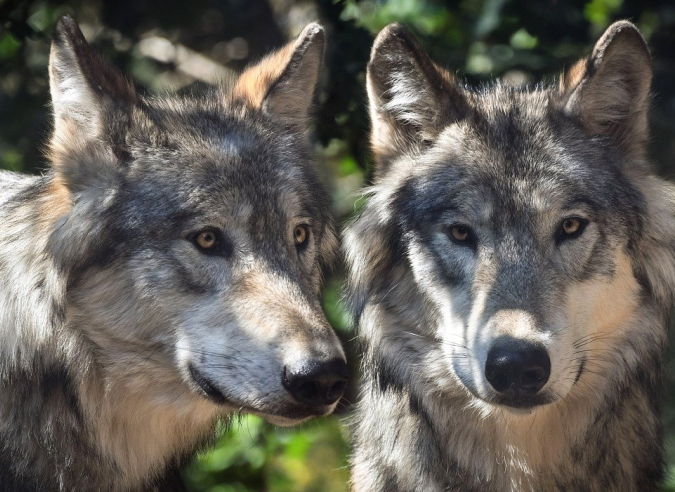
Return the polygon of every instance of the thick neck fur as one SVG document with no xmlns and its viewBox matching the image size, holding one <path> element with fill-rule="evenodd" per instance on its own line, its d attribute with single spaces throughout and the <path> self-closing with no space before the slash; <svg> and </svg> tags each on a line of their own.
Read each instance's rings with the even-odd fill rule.
<svg viewBox="0 0 675 492">
<path fill-rule="evenodd" d="M 174 381 L 149 380 L 140 373 L 120 372 L 123 365 L 130 362 L 131 354 L 119 353 L 115 360 L 105 360 L 99 347 L 86 335 L 101 327 L 87 326 L 87 321 L 70 306 L 67 277 L 55 264 L 47 248 L 48 239 L 58 219 L 70 206 L 67 191 L 51 174 L 40 179 L 0 173 L 0 222 L 4 225 L 0 248 L 0 363 L 0 482 L 14 490 L 150 490 L 160 477 L 207 439 L 215 421 L 214 407 L 198 398 L 182 399 L 174 396 L 168 389 Z"/>
<path fill-rule="evenodd" d="M 51 258 L 45 251 L 50 232 L 56 219 L 69 205 L 66 193 L 59 182 L 53 179 L 21 177 L 2 172 L 0 179 L 3 191 L 0 195 L 0 220 L 3 225 L 3 236 L 0 242 L 0 271 L 3 281 L 0 285 L 0 375 L 5 377 L 10 369 L 18 364 L 32 370 L 34 352 L 44 345 L 50 345 L 65 317 L 65 279 L 60 275 Z M 62 340 L 61 350 L 69 350 L 73 348 L 65 345 Z"/>
</svg>

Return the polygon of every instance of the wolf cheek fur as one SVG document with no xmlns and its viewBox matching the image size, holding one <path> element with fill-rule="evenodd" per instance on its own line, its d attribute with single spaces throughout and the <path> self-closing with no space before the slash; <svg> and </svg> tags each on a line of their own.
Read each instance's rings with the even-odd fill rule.
<svg viewBox="0 0 675 492">
<path fill-rule="evenodd" d="M 663 473 L 659 400 L 666 322 L 675 295 L 675 193 L 671 185 L 653 175 L 645 158 L 651 70 L 649 52 L 638 30 L 626 21 L 610 26 L 589 57 L 564 74 L 558 87 L 518 88 L 495 85 L 474 91 L 459 86 L 452 75 L 433 63 L 406 29 L 394 24 L 381 31 L 373 46 L 367 80 L 377 168 L 367 204 L 346 232 L 346 251 L 350 269 L 349 293 L 364 354 L 364 380 L 354 433 L 353 482 L 355 491 L 655 491 Z"/>
<path fill-rule="evenodd" d="M 332 411 L 344 387 L 346 367 L 342 348 L 322 312 L 319 300 L 322 271 L 332 260 L 337 243 L 327 197 L 317 179 L 306 128 L 308 113 L 325 46 L 323 28 L 313 23 L 295 41 L 245 72 L 231 91 L 215 90 L 200 98 L 167 97 L 150 99 L 139 96 L 119 72 L 103 62 L 90 48 L 72 19 L 62 18 L 56 26 L 50 60 L 50 80 L 55 122 L 50 148 L 51 171 L 41 178 L 0 172 L 0 278 L 0 482 L 2 490 L 81 491 L 99 490 L 122 491 L 180 488 L 177 467 L 211 438 L 216 416 L 248 411 L 285 426 Z"/>
</svg>

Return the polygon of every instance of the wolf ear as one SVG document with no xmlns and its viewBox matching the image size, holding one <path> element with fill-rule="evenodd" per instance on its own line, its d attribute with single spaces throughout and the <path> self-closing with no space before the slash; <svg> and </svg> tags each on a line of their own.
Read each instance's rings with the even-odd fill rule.
<svg viewBox="0 0 675 492">
<path fill-rule="evenodd" d="M 646 44 L 638 29 L 631 22 L 620 21 L 611 25 L 596 44 L 591 56 L 578 62 L 570 71 L 561 78 L 560 92 L 563 99 L 564 111 L 579 118 L 584 126 L 593 134 L 609 137 L 628 152 L 644 150 L 648 135 L 648 119 L 649 97 L 652 75 L 650 55 Z"/>
<path fill-rule="evenodd" d="M 322 65 L 325 42 L 325 35 L 323 27 L 315 22 L 305 27 L 296 40 L 289 43 L 277 52 L 266 57 L 258 63 L 244 71 L 237 81 L 233 91 L 233 98 L 273 116 L 277 118 L 286 125 L 298 129 L 305 129 Z"/>
<path fill-rule="evenodd" d="M 95 139 L 110 144 L 114 153 L 120 152 L 118 146 L 122 131 L 120 118 L 114 118 L 116 113 L 126 114 L 131 106 L 138 101 L 135 91 L 120 72 L 106 63 L 91 49 L 74 20 L 68 16 L 63 16 L 57 23 L 54 31 L 49 62 L 50 89 L 54 114 L 54 125 L 53 146 L 57 152 L 71 145 L 78 145 Z"/>
<path fill-rule="evenodd" d="M 451 74 L 435 65 L 411 33 L 401 24 L 390 24 L 379 33 L 373 46 L 367 72 L 367 87 L 372 125 L 372 145 L 380 161 L 405 153 L 419 151 L 433 141 L 447 124 L 462 119 L 468 110 L 468 102 Z"/>
</svg>

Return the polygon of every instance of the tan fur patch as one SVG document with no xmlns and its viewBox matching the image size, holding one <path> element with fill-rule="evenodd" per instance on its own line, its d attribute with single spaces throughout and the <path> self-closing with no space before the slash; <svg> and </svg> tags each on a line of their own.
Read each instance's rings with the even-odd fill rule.
<svg viewBox="0 0 675 492">
<path fill-rule="evenodd" d="M 595 281 L 585 282 L 571 293 L 567 305 L 567 310 L 571 319 L 575 316 L 582 317 L 589 328 L 588 334 L 611 334 L 622 328 L 627 328 L 630 320 L 639 303 L 638 297 L 640 290 L 639 282 L 634 278 L 632 263 L 623 251 L 618 251 L 615 256 L 615 272 L 610 282 L 602 283 Z M 591 345 L 608 343 L 600 339 Z"/>
<path fill-rule="evenodd" d="M 48 156 L 52 166 L 57 171 L 68 164 L 68 159 L 73 151 L 82 148 L 86 145 L 86 139 L 78 125 L 74 120 L 67 118 L 59 118 L 55 120 L 55 127 L 50 142 Z"/>
<path fill-rule="evenodd" d="M 259 267 L 254 271 L 249 272 L 238 285 L 235 306 L 238 318 L 242 319 L 242 330 L 251 331 L 251 337 L 262 341 L 269 340 L 284 340 L 285 354 L 291 360 L 295 354 L 302 359 L 302 354 L 315 353 L 331 353 L 344 358 L 344 354 L 335 334 L 321 312 L 319 305 L 308 302 L 295 285 L 287 279 L 278 276 L 263 267 Z"/>
<path fill-rule="evenodd" d="M 48 224 L 52 224 L 60 217 L 66 214 L 72 206 L 71 194 L 60 176 L 54 175 L 43 201 L 40 205 L 40 219 Z"/>
<path fill-rule="evenodd" d="M 301 339 L 310 337 L 309 333 L 303 335 L 303 326 L 312 327 L 311 329 L 322 327 L 329 331 L 321 315 L 310 308 L 302 293 L 289 281 L 261 269 L 254 273 L 247 274 L 238 286 L 238 298 L 244 300 L 238 304 L 241 311 L 256 329 L 257 337 L 264 336 L 266 332 L 284 327 L 292 328 L 297 338 Z M 277 337 L 277 333 L 273 332 L 268 335 Z"/>
<path fill-rule="evenodd" d="M 275 53 L 266 57 L 256 65 L 245 71 L 236 83 L 231 96 L 235 101 L 243 102 L 246 106 L 261 110 L 280 119 L 285 123 L 302 131 L 305 127 L 322 63 L 325 35 L 322 27 L 317 24 L 309 24 L 297 38 Z"/>
<path fill-rule="evenodd" d="M 560 93 L 563 94 L 572 90 L 580 84 L 586 74 L 586 68 L 588 63 L 588 59 L 584 58 L 575 63 L 569 70 L 561 75 L 559 89 Z"/>
<path fill-rule="evenodd" d="M 95 437 L 104 453 L 125 472 L 122 482 L 132 489 L 149 477 L 161 472 L 169 459 L 193 449 L 196 442 L 212 433 L 218 407 L 199 397 L 187 397 L 182 401 L 165 402 L 158 399 L 156 388 L 141 374 L 137 379 L 137 387 L 127 380 L 123 383 L 115 383 L 113 388 L 103 389 L 99 378 L 93 375 L 81 389 L 82 404 L 95 425 Z"/>
<path fill-rule="evenodd" d="M 233 99 L 240 99 L 246 102 L 249 106 L 257 109 L 261 108 L 264 100 L 275 81 L 279 79 L 286 67 L 295 48 L 294 43 L 290 43 L 278 51 L 266 57 L 259 63 L 243 72 L 237 81 L 232 93 Z"/>
</svg>

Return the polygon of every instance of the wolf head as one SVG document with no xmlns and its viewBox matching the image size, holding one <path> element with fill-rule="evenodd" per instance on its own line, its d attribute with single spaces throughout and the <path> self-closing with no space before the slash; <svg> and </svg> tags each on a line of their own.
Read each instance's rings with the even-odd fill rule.
<svg viewBox="0 0 675 492">
<path fill-rule="evenodd" d="M 367 85 L 373 129 L 372 143 L 377 159 L 376 179 L 366 208 L 347 234 L 356 314 L 365 318 L 374 305 L 395 316 L 382 326 L 362 322 L 361 331 L 374 365 L 390 365 L 383 373 L 433 381 L 442 389 L 462 387 L 473 402 L 485 408 L 527 409 L 561 400 L 615 380 L 639 360 L 658 358 L 663 339 L 663 313 L 672 301 L 673 244 L 672 191 L 650 174 L 644 159 L 651 72 L 649 52 L 639 31 L 630 22 L 617 22 L 606 31 L 590 55 L 562 77 L 559 87 L 517 88 L 496 85 L 473 91 L 459 85 L 451 74 L 434 64 L 404 27 L 390 24 L 376 39 L 368 68 Z M 408 359 L 414 367 L 405 376 L 402 361 Z M 658 315 L 645 314 L 645 305 Z"/>
<path fill-rule="evenodd" d="M 108 385 L 121 385 L 131 392 L 144 392 L 158 404 L 189 408 L 188 402 L 205 398 L 220 410 L 253 412 L 281 425 L 332 411 L 345 386 L 346 369 L 343 351 L 321 310 L 319 295 L 322 271 L 331 261 L 337 244 L 327 197 L 318 180 L 307 133 L 307 119 L 323 57 L 324 31 L 318 24 L 309 25 L 294 42 L 244 72 L 231 91 L 215 90 L 201 97 L 143 98 L 120 73 L 101 60 L 88 45 L 74 21 L 66 16 L 56 25 L 50 57 L 50 82 L 54 114 L 54 129 L 50 149 L 54 178 L 51 193 L 61 199 L 54 227 L 48 250 L 68 278 L 67 326 L 80 331 Z"/>
</svg>

